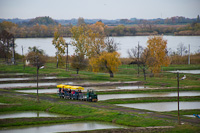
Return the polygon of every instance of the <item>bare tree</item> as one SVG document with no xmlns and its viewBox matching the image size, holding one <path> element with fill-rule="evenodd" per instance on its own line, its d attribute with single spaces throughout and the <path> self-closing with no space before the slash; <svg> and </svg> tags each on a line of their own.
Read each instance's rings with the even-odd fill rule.
<svg viewBox="0 0 200 133">
<path fill-rule="evenodd" d="M 183 43 L 180 43 L 178 46 L 177 51 L 180 56 L 184 55 L 183 54 L 183 53 L 187 53 L 187 50 L 186 45 L 185 47 Z"/>
<path fill-rule="evenodd" d="M 143 47 L 139 45 L 139 42 L 137 47 L 136 45 L 136 47 L 129 50 L 128 51 L 129 58 L 133 59 L 134 60 L 130 63 L 133 64 L 137 64 L 138 66 L 138 77 L 139 75 L 139 69 L 141 62 L 140 63 L 140 58 L 144 50 L 144 48 Z"/>
<path fill-rule="evenodd" d="M 114 39 L 109 37 L 110 36 L 106 37 L 105 42 L 106 47 L 106 51 L 111 53 L 117 51 L 119 48 L 118 49 L 119 43 L 116 43 Z"/>
<path fill-rule="evenodd" d="M 147 64 L 148 59 L 149 61 L 150 53 L 148 48 L 147 48 L 145 49 L 144 49 L 142 54 L 140 60 L 141 63 L 140 68 L 142 68 L 144 76 L 144 80 L 146 80 L 146 71 L 148 67 Z"/>
<path fill-rule="evenodd" d="M 144 76 L 144 80 L 146 80 L 146 71 L 148 68 L 147 61 L 150 60 L 150 53 L 148 48 L 145 48 L 145 49 L 141 46 L 137 47 L 136 45 L 136 47 L 131 49 L 131 50 L 128 51 L 129 57 L 130 58 L 134 60 L 134 61 L 130 63 L 135 64 L 139 65 L 138 66 L 138 68 L 142 69 L 143 74 Z M 141 50 L 138 50 L 139 49 Z"/>
</svg>

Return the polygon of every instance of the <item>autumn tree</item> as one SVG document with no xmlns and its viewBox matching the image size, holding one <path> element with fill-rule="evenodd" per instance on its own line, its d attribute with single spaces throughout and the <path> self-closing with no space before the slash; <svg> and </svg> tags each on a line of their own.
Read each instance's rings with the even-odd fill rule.
<svg viewBox="0 0 200 133">
<path fill-rule="evenodd" d="M 121 63 L 119 59 L 119 55 L 120 56 L 116 51 L 116 47 L 114 41 L 110 41 L 105 42 L 105 31 L 104 33 L 106 26 L 101 22 L 99 21 L 94 24 L 90 25 L 82 25 L 77 27 L 73 26 L 71 30 L 72 36 L 72 45 L 75 46 L 75 53 L 79 54 L 84 55 L 89 59 L 89 63 L 91 66 L 93 71 L 96 72 L 100 71 L 101 70 L 106 70 L 110 73 L 110 77 L 114 77 L 113 73 L 116 72 L 118 67 Z"/>
<path fill-rule="evenodd" d="M 90 62 L 89 62 L 92 67 L 93 72 L 98 72 L 102 70 L 105 70 L 109 72 L 110 76 L 110 77 L 114 77 L 114 73 L 118 71 L 118 66 L 122 64 L 121 63 L 120 58 L 119 60 L 120 54 L 117 52 L 102 52 L 100 56 L 96 57 L 92 57 L 90 58 Z"/>
<path fill-rule="evenodd" d="M 120 58 L 120 54 L 117 52 L 119 43 L 116 43 L 112 37 L 111 40 L 108 36 L 105 40 L 105 47 L 104 49 L 99 55 L 91 57 L 89 62 L 92 67 L 93 72 L 106 71 L 110 74 L 110 77 L 114 77 L 114 73 L 118 71 L 118 66 L 121 65 L 121 62 L 119 58 Z"/>
<path fill-rule="evenodd" d="M 5 59 L 6 63 L 8 63 L 8 59 L 11 59 L 11 55 L 13 56 L 12 59 L 13 64 L 15 64 L 15 59 L 14 61 L 15 56 L 14 58 L 15 52 L 15 46 L 14 39 L 14 35 L 10 33 L 5 30 L 4 29 L 1 33 L 0 31 L 0 57 L 6 58 Z"/>
<path fill-rule="evenodd" d="M 27 58 L 25 59 L 29 61 L 31 66 L 34 66 L 39 68 L 39 67 L 43 66 L 46 62 L 46 57 L 44 51 L 42 49 L 38 49 L 35 45 L 34 47 L 29 47 L 28 49 L 28 53 L 26 57 Z"/>
<path fill-rule="evenodd" d="M 79 71 L 80 70 L 87 68 L 88 64 L 88 60 L 86 59 L 84 55 L 78 54 L 77 55 L 73 55 L 71 58 L 71 67 L 75 69 L 76 69 L 78 75 Z"/>
<path fill-rule="evenodd" d="M 170 60 L 166 53 L 168 52 L 166 52 L 167 46 L 167 40 L 164 40 L 162 36 L 152 36 L 154 37 L 149 37 L 148 41 L 147 42 L 148 44 L 147 48 L 148 46 L 150 57 L 148 59 L 147 65 L 148 64 L 150 70 L 155 74 L 155 73 L 159 73 L 161 70 L 161 66 L 168 66 L 170 64 Z"/>
<path fill-rule="evenodd" d="M 62 55 L 65 54 L 65 50 L 66 44 L 65 46 L 65 41 L 61 35 L 56 31 L 54 34 L 54 39 L 53 37 L 52 43 L 55 47 L 57 51 L 56 50 L 57 65 L 56 65 L 58 69 L 58 65 L 63 65 L 64 63 L 62 61 Z"/>
</svg>

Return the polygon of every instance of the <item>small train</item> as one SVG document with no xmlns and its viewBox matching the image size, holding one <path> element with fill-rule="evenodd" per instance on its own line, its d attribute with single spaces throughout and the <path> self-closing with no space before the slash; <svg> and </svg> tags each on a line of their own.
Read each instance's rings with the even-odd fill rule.
<svg viewBox="0 0 200 133">
<path fill-rule="evenodd" d="M 80 86 L 76 86 L 66 85 L 61 84 L 56 86 L 58 87 L 56 88 L 59 88 L 58 92 L 58 96 L 61 98 L 67 99 L 78 100 L 88 101 L 93 102 L 97 102 L 98 100 L 97 95 L 95 91 L 91 89 L 88 89 L 86 93 L 84 93 L 81 91 L 85 89 L 84 88 Z"/>
</svg>

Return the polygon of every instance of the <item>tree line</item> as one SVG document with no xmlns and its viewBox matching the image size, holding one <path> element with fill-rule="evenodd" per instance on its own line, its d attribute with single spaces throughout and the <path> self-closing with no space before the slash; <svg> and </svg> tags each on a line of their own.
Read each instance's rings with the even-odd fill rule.
<svg viewBox="0 0 200 133">
<path fill-rule="evenodd" d="M 185 25 L 158 25 L 154 23 L 144 23 L 146 22 L 135 25 L 122 25 L 124 24 L 114 26 L 110 26 L 106 25 L 105 33 L 109 36 L 131 36 L 150 35 L 160 35 L 164 34 L 181 35 L 200 35 L 200 23 L 197 22 Z M 70 29 L 74 26 L 70 24 L 64 25 L 59 24 L 55 22 L 49 18 L 41 19 L 36 18 L 35 21 L 30 21 L 29 23 L 28 21 L 26 25 L 19 25 L 11 22 L 5 21 L 1 22 L 0 25 L 0 31 L 5 30 L 11 33 L 17 38 L 25 38 L 46 37 L 54 37 L 54 33 L 58 30 L 60 34 L 64 37 L 71 37 L 72 35 L 70 31 Z M 84 19 L 83 18 L 79 18 L 77 23 L 77 27 L 80 23 L 85 23 Z"/>
<path fill-rule="evenodd" d="M 107 34 L 108 26 L 103 23 L 99 21 L 94 24 L 86 24 L 81 18 L 77 26 L 72 26 L 70 29 L 71 39 L 72 39 L 71 43 L 75 48 L 75 52 L 71 59 L 71 67 L 77 70 L 77 75 L 80 69 L 88 68 L 94 72 L 109 72 L 110 77 L 114 77 L 114 73 L 118 72 L 118 67 L 122 64 L 120 58 L 120 54 L 117 52 L 118 48 L 118 44 Z M 166 46 L 167 42 L 162 36 L 150 36 L 147 42 L 148 46 L 145 48 L 138 47 L 129 52 L 130 59 L 137 64 L 139 69 L 143 69 L 142 70 L 144 74 L 144 78 L 146 79 L 146 71 L 150 69 L 150 72 L 154 74 L 160 72 L 162 66 L 168 66 L 171 61 L 168 55 L 168 51 Z M 54 45 L 56 50 L 55 57 L 57 61 L 57 68 L 64 65 L 63 59 L 62 59 L 65 53 L 67 46 L 63 37 L 63 29 L 61 25 L 58 25 L 55 30 L 54 37 L 52 41 L 52 45 Z M 31 47 L 33 48 L 29 48 L 29 52 L 26 58 L 30 61 L 30 65 L 34 66 L 39 64 L 44 65 L 46 61 L 44 52 L 36 47 Z M 0 34 L 0 44 L 2 48 L 6 46 L 10 48 L 9 44 L 5 39 L 9 40 L 9 36 L 5 36 L 5 33 L 11 34 L 4 30 Z M 7 25 L 11 27 L 14 25 L 8 21 Z M 181 47 L 181 54 L 185 51 L 184 47 Z M 9 52 L 4 50 L 4 55 L 9 55 Z"/>
</svg>

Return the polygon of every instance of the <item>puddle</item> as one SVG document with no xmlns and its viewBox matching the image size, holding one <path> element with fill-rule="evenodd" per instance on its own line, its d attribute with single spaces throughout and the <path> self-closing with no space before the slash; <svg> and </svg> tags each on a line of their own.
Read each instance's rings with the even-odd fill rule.
<svg viewBox="0 0 200 133">
<path fill-rule="evenodd" d="M 23 118 L 27 117 L 25 118 L 30 117 L 59 117 L 63 116 L 67 117 L 68 116 L 62 115 L 51 113 L 39 111 L 34 111 L 36 112 L 32 111 L 29 112 L 29 111 L 26 112 L 19 112 L 15 113 L 3 114 L 0 115 L 0 119 L 13 118 Z"/>
<path fill-rule="evenodd" d="M 31 78 L 0 78 L 0 81 L 11 81 L 16 80 L 14 81 L 21 80 L 29 80 Z"/>
<path fill-rule="evenodd" d="M 97 91 L 105 91 L 120 90 L 128 90 L 143 89 L 147 89 L 150 87 L 144 86 L 133 85 L 131 86 L 105 86 L 91 87 L 84 87 L 87 89 L 93 89 Z"/>
<path fill-rule="evenodd" d="M 103 123 L 91 122 L 88 122 L 84 123 L 76 123 L 60 124 L 56 125 L 40 126 L 26 128 L 14 129 L 4 130 L 0 130 L 1 133 L 12 133 L 10 132 L 19 133 L 46 133 L 61 132 L 65 132 L 82 131 L 90 130 L 105 129 L 119 128 L 123 128 L 122 126 L 116 125 L 107 124 Z"/>
<path fill-rule="evenodd" d="M 27 73 L 1 73 L 0 75 L 30 75 Z"/>
<path fill-rule="evenodd" d="M 199 118 L 193 115 L 182 115 L 184 116 L 192 118 Z"/>
<path fill-rule="evenodd" d="M 0 88 L 7 88 L 12 87 L 10 88 L 17 87 L 37 87 L 37 83 L 10 83 L 8 84 L 0 84 Z M 56 87 L 57 83 L 38 83 L 38 86 L 42 87 L 40 86 L 46 86 L 55 85 Z"/>
<path fill-rule="evenodd" d="M 13 81 L 26 80 L 36 80 L 36 76 L 35 78 L 33 77 L 31 78 L 0 78 L 0 81 Z M 50 77 L 42 77 L 38 79 L 55 79 L 58 77 L 52 77 L 54 76 Z"/>
<path fill-rule="evenodd" d="M 177 109 L 177 102 L 159 102 L 155 103 L 142 103 L 126 104 L 117 104 L 115 105 L 120 106 L 132 108 L 142 109 L 154 111 L 161 112 L 172 111 L 176 111 Z M 180 102 L 180 110 L 198 109 L 200 109 L 200 102 Z"/>
<path fill-rule="evenodd" d="M 39 88 L 38 93 L 57 93 L 58 89 L 40 89 Z M 16 90 L 16 92 L 29 93 L 37 93 L 37 89 L 33 89 L 35 90 Z"/>
<path fill-rule="evenodd" d="M 175 73 L 180 72 L 178 73 L 183 73 L 196 74 L 200 74 L 200 70 L 181 70 L 177 71 L 167 71 L 170 72 Z"/>
<path fill-rule="evenodd" d="M 161 93 L 146 93 L 130 94 L 112 94 L 102 95 L 98 95 L 98 100 L 100 101 L 112 99 L 118 99 L 133 98 L 148 97 L 170 97 L 177 96 L 177 92 L 163 92 Z M 182 92 L 179 92 L 179 95 L 182 96 L 200 96 L 200 91 L 186 91 Z"/>
</svg>

